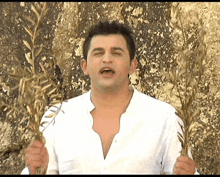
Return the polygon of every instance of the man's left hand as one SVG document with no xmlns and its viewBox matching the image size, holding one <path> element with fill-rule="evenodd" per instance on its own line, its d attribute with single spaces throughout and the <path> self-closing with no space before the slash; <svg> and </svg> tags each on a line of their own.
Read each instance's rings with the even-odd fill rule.
<svg viewBox="0 0 220 177">
<path fill-rule="evenodd" d="M 173 170 L 173 174 L 194 174 L 195 172 L 196 163 L 192 159 L 187 156 L 182 156 L 178 157 L 174 166 Z"/>
</svg>

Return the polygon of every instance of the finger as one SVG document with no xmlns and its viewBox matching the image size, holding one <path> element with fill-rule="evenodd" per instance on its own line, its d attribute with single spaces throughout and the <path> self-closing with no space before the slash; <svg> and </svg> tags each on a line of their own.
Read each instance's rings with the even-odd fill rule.
<svg viewBox="0 0 220 177">
<path fill-rule="evenodd" d="M 194 173 L 195 171 L 195 167 L 184 162 L 177 162 L 175 166 L 176 169 L 181 169 L 186 171 L 190 173 Z"/>
<path fill-rule="evenodd" d="M 45 170 L 43 170 L 47 168 L 46 167 L 44 163 L 37 161 L 32 161 L 32 163 L 31 164 L 27 164 L 28 167 L 31 172 L 31 174 L 36 174 L 37 171 L 36 171 L 40 166 L 42 169 L 41 175 L 42 174 L 44 174 Z"/>
<path fill-rule="evenodd" d="M 176 167 L 177 165 L 176 163 L 173 168 L 173 173 L 174 175 L 181 174 L 192 174 L 184 169 Z"/>
<path fill-rule="evenodd" d="M 174 174 L 190 174 L 190 173 L 182 169 L 178 169 L 180 168 L 176 169 L 175 168 Z"/>
<path fill-rule="evenodd" d="M 29 153 L 26 157 L 27 164 L 29 161 L 29 163 L 33 161 L 41 161 L 42 162 L 47 161 L 47 156 L 39 154 L 33 154 L 35 155 L 30 154 Z"/>
<path fill-rule="evenodd" d="M 42 166 L 44 166 L 44 163 L 41 161 L 32 161 L 31 164 L 26 164 L 30 167 L 33 167 L 34 168 Z"/>
<path fill-rule="evenodd" d="M 47 151 L 46 147 L 44 145 L 41 147 L 30 147 L 25 150 L 25 153 L 28 154 L 38 154 L 45 155 L 45 154 Z"/>
<path fill-rule="evenodd" d="M 44 144 L 42 141 L 36 140 L 34 142 L 29 145 L 27 149 L 34 148 L 41 148 L 45 145 Z"/>
<path fill-rule="evenodd" d="M 33 155 L 42 154 L 43 156 L 43 150 L 40 148 L 29 148 L 26 150 L 26 154 Z"/>
<path fill-rule="evenodd" d="M 196 166 L 196 164 L 194 160 L 193 160 L 188 156 L 181 156 L 177 158 L 177 162 L 184 162 L 189 164 L 190 165 Z"/>
</svg>

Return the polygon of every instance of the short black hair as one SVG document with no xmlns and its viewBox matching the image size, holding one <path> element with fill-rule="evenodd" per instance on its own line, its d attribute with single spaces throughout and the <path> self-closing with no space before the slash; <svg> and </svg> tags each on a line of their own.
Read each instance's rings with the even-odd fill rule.
<svg viewBox="0 0 220 177">
<path fill-rule="evenodd" d="M 125 38 L 127 45 L 130 57 L 130 60 L 134 59 L 135 53 L 135 44 L 134 40 L 132 36 L 132 32 L 128 26 L 126 26 L 123 24 L 116 21 L 112 21 L 112 22 L 107 21 L 101 22 L 101 20 L 98 24 L 91 27 L 85 40 L 83 44 L 83 56 L 87 61 L 87 56 L 90 45 L 90 43 L 93 37 L 97 35 L 105 35 L 116 34 L 120 34 Z"/>
</svg>

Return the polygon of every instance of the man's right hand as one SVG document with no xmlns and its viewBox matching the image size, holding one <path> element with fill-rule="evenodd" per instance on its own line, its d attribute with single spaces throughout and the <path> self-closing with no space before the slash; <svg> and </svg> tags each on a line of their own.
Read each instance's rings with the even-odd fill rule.
<svg viewBox="0 0 220 177">
<path fill-rule="evenodd" d="M 41 174 L 45 174 L 46 172 L 49 160 L 49 157 L 48 152 L 43 142 L 38 140 L 35 140 L 26 150 L 26 163 L 28 167 L 31 174 L 36 174 L 36 169 L 39 167 L 43 167 L 43 172 L 42 170 Z"/>
</svg>

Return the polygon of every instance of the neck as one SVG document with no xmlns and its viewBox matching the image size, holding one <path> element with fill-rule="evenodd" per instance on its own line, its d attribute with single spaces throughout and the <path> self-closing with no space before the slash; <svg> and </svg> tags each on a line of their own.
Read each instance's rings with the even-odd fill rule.
<svg viewBox="0 0 220 177">
<path fill-rule="evenodd" d="M 99 108 L 107 110 L 118 109 L 126 109 L 130 101 L 133 94 L 133 90 L 127 86 L 123 88 L 115 90 L 98 90 L 92 87 L 91 90 L 91 99 L 96 108 L 99 109 Z"/>
</svg>

